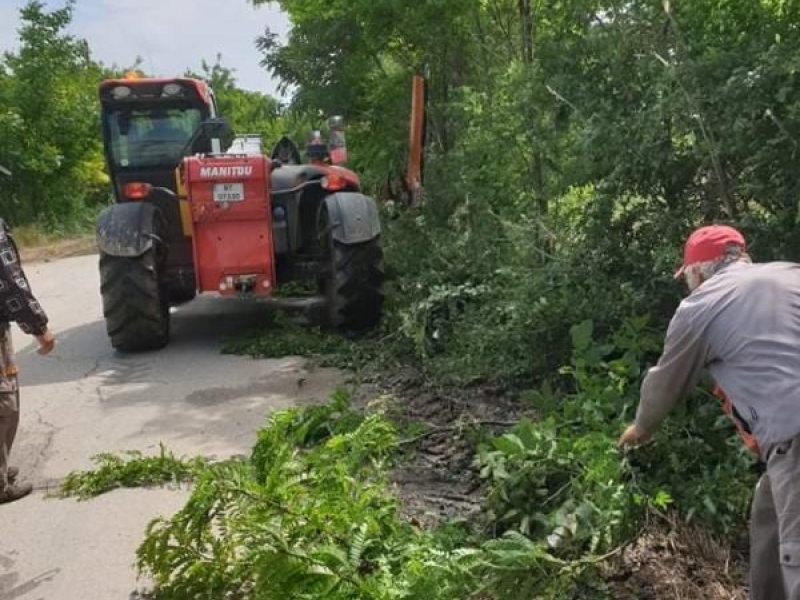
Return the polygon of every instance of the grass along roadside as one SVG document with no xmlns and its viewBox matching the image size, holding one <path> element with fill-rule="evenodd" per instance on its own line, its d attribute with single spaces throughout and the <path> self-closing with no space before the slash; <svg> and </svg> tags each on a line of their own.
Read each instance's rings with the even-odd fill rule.
<svg viewBox="0 0 800 600">
<path fill-rule="evenodd" d="M 55 233 L 49 232 L 39 225 L 27 225 L 13 228 L 12 233 L 19 250 L 24 265 L 37 262 L 48 262 L 57 259 L 94 254 L 97 250 L 94 234 L 88 231 L 81 233 Z"/>
<path fill-rule="evenodd" d="M 93 218 L 88 217 L 71 226 L 58 229 L 54 229 L 38 223 L 27 225 L 17 225 L 12 228 L 12 233 L 19 250 L 23 263 L 28 264 L 36 262 L 47 262 L 64 258 L 94 254 L 97 250 L 93 227 Z"/>
</svg>

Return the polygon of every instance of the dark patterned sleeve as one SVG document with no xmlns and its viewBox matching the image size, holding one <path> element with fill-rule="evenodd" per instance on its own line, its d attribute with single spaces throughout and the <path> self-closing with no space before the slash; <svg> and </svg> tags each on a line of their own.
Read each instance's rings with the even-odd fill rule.
<svg viewBox="0 0 800 600">
<path fill-rule="evenodd" d="M 0 218 L 0 318 L 16 322 L 24 332 L 33 335 L 41 335 L 47 330 L 48 318 L 39 303 L 33 295 L 28 281 L 21 267 L 17 249 L 4 222 Z"/>
</svg>

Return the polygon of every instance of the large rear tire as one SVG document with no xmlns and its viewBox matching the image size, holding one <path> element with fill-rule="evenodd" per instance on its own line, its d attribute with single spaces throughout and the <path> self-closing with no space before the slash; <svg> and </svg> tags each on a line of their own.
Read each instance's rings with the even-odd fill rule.
<svg viewBox="0 0 800 600">
<path fill-rule="evenodd" d="M 139 257 L 118 257 L 101 253 L 100 258 L 101 293 L 103 302 L 103 311 L 106 321 L 107 332 L 113 347 L 121 351 L 134 352 L 160 349 L 168 344 L 170 329 L 170 312 L 165 290 L 160 281 L 158 255 L 154 246 Z"/>
<path fill-rule="evenodd" d="M 380 320 L 384 301 L 383 280 L 383 254 L 379 236 L 372 240 L 357 244 L 344 244 L 330 239 L 330 270 L 325 282 L 325 293 L 327 301 L 326 320 L 328 326 L 336 330 L 357 333 L 364 332 L 376 326 Z"/>
</svg>

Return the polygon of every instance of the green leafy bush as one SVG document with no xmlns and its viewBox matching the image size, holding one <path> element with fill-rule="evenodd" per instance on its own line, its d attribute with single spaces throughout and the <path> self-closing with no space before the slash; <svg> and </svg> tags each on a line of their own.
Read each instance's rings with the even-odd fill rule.
<svg viewBox="0 0 800 600">
<path fill-rule="evenodd" d="M 648 511 L 677 510 L 685 520 L 697 522 L 721 534 L 735 537 L 743 526 L 754 481 L 748 466 L 752 462 L 715 402 L 702 397 L 690 399 L 682 409 L 670 417 L 654 442 L 641 449 L 623 453 L 616 446 L 618 436 L 632 417 L 638 398 L 638 384 L 643 356 L 653 350 L 657 341 L 643 319 L 629 321 L 610 345 L 593 342 L 590 321 L 572 327 L 573 362 L 561 372 L 569 377 L 566 393 L 554 393 L 549 385 L 528 395 L 544 413 L 537 423 L 525 420 L 481 449 L 476 461 L 489 485 L 487 509 L 490 522 L 496 531 L 515 531 L 542 540 L 555 555 L 575 559 L 590 554 L 608 552 L 638 532 Z"/>
</svg>

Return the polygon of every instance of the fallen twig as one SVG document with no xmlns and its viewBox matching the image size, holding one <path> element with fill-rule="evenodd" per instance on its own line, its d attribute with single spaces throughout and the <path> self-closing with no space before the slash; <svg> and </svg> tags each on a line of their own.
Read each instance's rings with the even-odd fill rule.
<svg viewBox="0 0 800 600">
<path fill-rule="evenodd" d="M 425 423 L 430 429 L 414 437 L 398 441 L 398 446 L 413 444 L 421 440 L 439 433 L 447 433 L 455 431 L 459 431 L 469 426 L 476 427 L 504 427 L 509 428 L 518 424 L 518 422 L 485 420 L 475 420 L 460 423 L 452 426 L 440 426 L 429 423 Z"/>
</svg>

